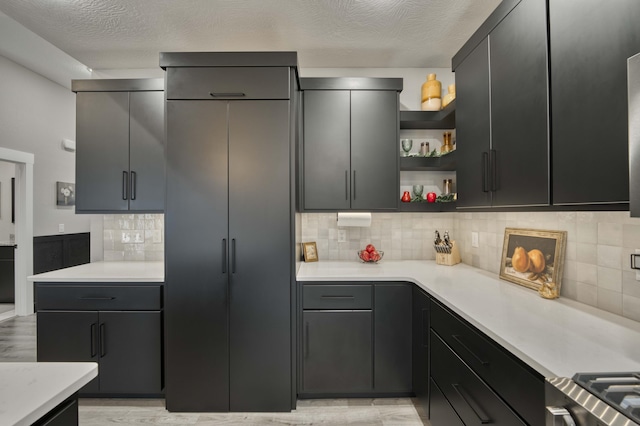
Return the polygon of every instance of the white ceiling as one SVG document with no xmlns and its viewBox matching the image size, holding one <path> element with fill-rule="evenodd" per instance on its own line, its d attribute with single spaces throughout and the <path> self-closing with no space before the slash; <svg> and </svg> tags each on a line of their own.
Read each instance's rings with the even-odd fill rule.
<svg viewBox="0 0 640 426">
<path fill-rule="evenodd" d="M 306 68 L 329 67 L 335 68 L 364 67 L 372 68 L 451 67 L 451 58 L 496 7 L 501 0 L 0 0 L 0 11 L 4 13 L 82 63 L 94 69 L 152 68 L 158 67 L 158 51 L 231 51 L 298 50 L 300 66 Z"/>
</svg>

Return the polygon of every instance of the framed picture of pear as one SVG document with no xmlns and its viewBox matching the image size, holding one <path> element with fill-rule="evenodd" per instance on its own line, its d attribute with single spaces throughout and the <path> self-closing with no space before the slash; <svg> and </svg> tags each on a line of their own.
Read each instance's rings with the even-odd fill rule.
<svg viewBox="0 0 640 426">
<path fill-rule="evenodd" d="M 538 291 L 543 298 L 553 299 L 559 297 L 563 270 L 567 234 L 566 231 L 556 231 L 512 228 L 506 228 L 500 268 L 500 278 Z"/>
</svg>

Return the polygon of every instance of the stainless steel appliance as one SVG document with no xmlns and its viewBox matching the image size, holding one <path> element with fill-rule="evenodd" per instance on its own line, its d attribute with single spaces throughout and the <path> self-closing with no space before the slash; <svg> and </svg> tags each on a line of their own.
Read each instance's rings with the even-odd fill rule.
<svg viewBox="0 0 640 426">
<path fill-rule="evenodd" d="M 627 59 L 628 89 L 628 113 L 629 155 L 629 174 L 630 196 L 630 217 L 640 217 L 640 53 L 639 53 Z"/>
<path fill-rule="evenodd" d="M 547 378 L 545 384 L 546 426 L 640 426 L 640 373 L 579 373 L 570 378 Z"/>
</svg>

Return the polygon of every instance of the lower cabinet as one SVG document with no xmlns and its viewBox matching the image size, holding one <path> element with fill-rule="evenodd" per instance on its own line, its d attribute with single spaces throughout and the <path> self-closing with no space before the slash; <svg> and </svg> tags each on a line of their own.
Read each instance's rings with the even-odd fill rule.
<svg viewBox="0 0 640 426">
<path fill-rule="evenodd" d="M 79 420 L 77 394 L 75 394 L 52 410 L 32 425 L 34 426 L 78 426 Z"/>
<path fill-rule="evenodd" d="M 428 295 L 416 286 L 413 286 L 413 304 L 412 311 L 413 337 L 412 348 L 413 352 L 412 361 L 412 386 L 416 398 L 415 402 L 419 409 L 424 413 L 429 413 L 429 309 L 430 301 Z"/>
<path fill-rule="evenodd" d="M 144 300 L 132 287 L 58 286 L 47 284 L 36 284 L 37 333 L 37 362 L 99 362 L 99 375 L 79 391 L 82 395 L 100 394 L 109 395 L 159 395 L 163 392 L 162 373 L 162 313 L 159 304 L 161 287 L 142 287 L 142 294 L 149 292 L 149 296 L 156 300 Z M 155 308 L 154 310 L 134 310 L 136 309 Z M 129 310 L 117 310 L 129 306 Z M 131 299 L 125 300 L 128 292 Z"/>
<path fill-rule="evenodd" d="M 433 425 L 456 426 L 464 426 L 464 424 L 457 414 L 433 379 L 429 379 L 431 408 L 429 417 L 430 421 Z"/>
<path fill-rule="evenodd" d="M 412 285 L 407 283 L 386 283 L 382 284 L 356 283 L 303 284 L 300 314 L 301 321 L 299 397 L 321 396 L 408 395 L 412 392 Z"/>
</svg>

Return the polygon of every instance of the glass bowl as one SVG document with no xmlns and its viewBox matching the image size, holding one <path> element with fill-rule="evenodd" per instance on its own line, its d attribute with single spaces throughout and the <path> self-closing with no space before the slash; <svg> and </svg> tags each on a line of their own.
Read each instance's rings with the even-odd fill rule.
<svg viewBox="0 0 640 426">
<path fill-rule="evenodd" d="M 357 253 L 358 259 L 363 263 L 378 263 L 384 256 L 384 251 L 379 250 L 377 251 L 380 257 L 378 260 L 370 260 L 366 261 L 361 258 L 361 254 L 362 252 L 366 252 L 366 250 L 358 250 Z"/>
</svg>

